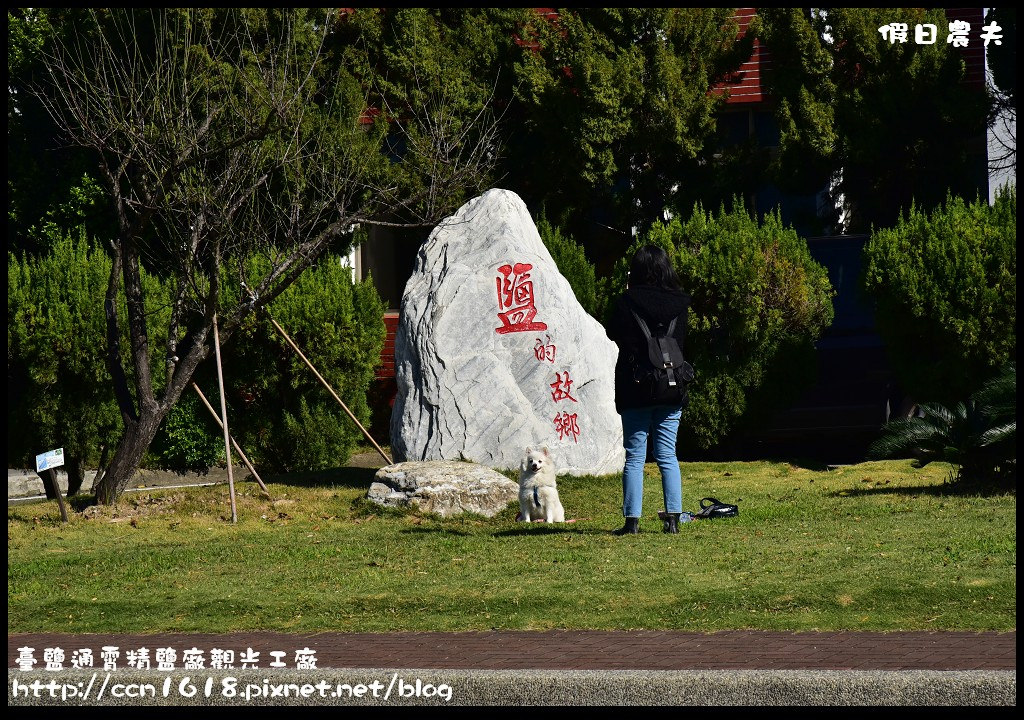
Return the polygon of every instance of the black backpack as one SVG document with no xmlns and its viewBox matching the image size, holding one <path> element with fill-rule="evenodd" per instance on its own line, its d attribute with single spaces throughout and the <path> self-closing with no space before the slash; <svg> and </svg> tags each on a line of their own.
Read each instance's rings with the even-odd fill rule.
<svg viewBox="0 0 1024 720">
<path fill-rule="evenodd" d="M 647 340 L 647 355 L 633 358 L 633 379 L 640 397 L 645 398 L 654 404 L 672 405 L 687 400 L 687 386 L 695 377 L 694 369 L 684 358 L 682 350 L 673 334 L 678 318 L 674 318 L 669 324 L 662 335 L 653 336 L 647 324 L 635 311 L 631 310 Z"/>
</svg>

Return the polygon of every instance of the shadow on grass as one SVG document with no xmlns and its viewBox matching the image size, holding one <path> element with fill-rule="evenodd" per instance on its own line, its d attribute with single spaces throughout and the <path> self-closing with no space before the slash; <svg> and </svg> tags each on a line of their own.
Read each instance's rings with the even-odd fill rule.
<svg viewBox="0 0 1024 720">
<path fill-rule="evenodd" d="M 97 501 L 95 495 L 76 494 L 76 495 L 66 499 L 68 509 L 78 513 L 84 512 L 87 508 L 97 504 Z"/>
<path fill-rule="evenodd" d="M 578 528 L 572 525 L 552 524 L 543 524 L 537 523 L 530 526 L 519 527 L 508 530 L 497 531 L 491 534 L 496 537 L 509 537 L 543 535 L 575 534 L 586 535 L 600 535 L 611 534 L 611 530 Z"/>
<path fill-rule="evenodd" d="M 438 534 L 462 536 L 469 536 L 470 533 L 460 530 L 444 527 L 414 527 L 404 529 L 399 532 L 403 534 Z"/>
<path fill-rule="evenodd" d="M 1016 495 L 1016 486 L 1003 483 L 961 482 L 949 482 L 938 485 L 899 487 L 868 487 L 834 491 L 827 494 L 832 497 L 860 497 L 878 495 L 899 495 L 914 496 L 921 495 L 941 497 L 988 497 L 1007 494 Z"/>
<path fill-rule="evenodd" d="M 286 485 L 298 487 L 342 487 L 354 489 L 368 489 L 374 481 L 376 470 L 371 468 L 347 467 L 340 467 L 321 470 L 286 473 L 271 475 L 260 474 L 265 483 Z"/>
</svg>

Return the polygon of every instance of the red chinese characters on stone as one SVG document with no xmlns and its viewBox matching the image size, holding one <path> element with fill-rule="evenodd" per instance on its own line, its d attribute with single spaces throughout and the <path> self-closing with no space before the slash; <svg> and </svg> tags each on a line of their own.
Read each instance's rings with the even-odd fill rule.
<svg viewBox="0 0 1024 720">
<path fill-rule="evenodd" d="M 560 440 L 571 436 L 574 441 L 578 443 L 578 439 L 580 432 L 577 420 L 577 414 L 572 414 L 565 411 L 555 415 L 554 422 L 555 428 Z"/>
<path fill-rule="evenodd" d="M 534 349 L 535 355 L 538 361 L 542 361 L 546 360 L 552 363 L 554 362 L 556 351 L 556 346 L 551 343 L 550 335 L 546 335 L 548 343 L 546 346 L 541 339 L 537 338 Z"/>
<path fill-rule="evenodd" d="M 517 263 L 513 265 L 506 264 L 498 268 L 499 275 L 496 280 L 499 310 L 498 317 L 503 325 L 495 329 L 498 334 L 548 329 L 546 323 L 534 320 L 537 314 L 533 284 L 530 273 L 533 266 L 527 263 Z"/>
<path fill-rule="evenodd" d="M 571 387 L 573 383 L 568 370 L 566 370 L 563 378 L 561 373 L 556 372 L 556 381 L 550 384 L 552 391 L 552 398 L 554 402 L 558 402 L 564 399 L 568 399 L 577 402 L 576 398 L 571 395 Z"/>
</svg>

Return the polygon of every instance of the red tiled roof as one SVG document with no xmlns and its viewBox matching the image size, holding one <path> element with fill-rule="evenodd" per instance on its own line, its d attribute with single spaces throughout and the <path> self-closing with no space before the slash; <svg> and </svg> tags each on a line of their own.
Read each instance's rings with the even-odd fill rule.
<svg viewBox="0 0 1024 720">
<path fill-rule="evenodd" d="M 724 81 L 712 87 L 712 94 L 721 95 L 728 89 L 729 94 L 727 104 L 754 103 L 765 101 L 766 96 L 762 88 L 762 76 L 771 66 L 771 51 L 761 44 L 760 40 L 755 39 L 752 56 Z M 756 8 L 738 8 L 733 17 L 738 23 L 738 38 L 742 38 L 746 33 L 751 21 L 756 14 Z"/>
</svg>

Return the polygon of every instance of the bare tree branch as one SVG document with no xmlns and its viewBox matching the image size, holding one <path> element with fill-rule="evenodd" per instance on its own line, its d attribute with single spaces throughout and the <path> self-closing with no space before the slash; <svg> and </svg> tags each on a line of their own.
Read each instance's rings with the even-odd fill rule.
<svg viewBox="0 0 1024 720">
<path fill-rule="evenodd" d="M 995 84 L 991 69 L 986 70 L 986 84 L 993 101 L 993 110 L 989 124 L 988 163 L 990 172 L 1010 171 L 1015 175 L 1016 165 L 1016 110 L 1014 101 Z"/>
<path fill-rule="evenodd" d="M 330 247 L 348 235 L 357 222 L 425 227 L 455 210 L 467 193 L 486 188 L 495 159 L 498 121 L 487 106 L 468 108 L 425 81 L 395 108 L 384 93 L 338 64 L 328 51 L 335 21 L 312 21 L 310 9 L 269 9 L 256 18 L 228 9 L 93 9 L 88 27 L 59 43 L 45 61 L 50 84 L 39 92 L 42 101 L 71 144 L 95 151 L 116 213 L 119 234 L 112 244 L 115 261 L 107 299 L 110 309 L 124 292 L 130 361 L 123 367 L 119 343 L 124 331 L 116 310 L 108 313 L 108 353 L 126 429 L 97 495 L 105 503 L 119 496 L 160 423 L 190 383 L 197 366 L 211 353 L 212 321 L 216 313 L 222 343 L 250 315 L 273 301 Z M 175 285 L 161 358 L 151 356 L 143 272 L 160 273 Z M 248 293 L 225 293 L 226 267 L 235 267 Z M 370 126 L 361 121 L 369 97 L 387 116 Z M 150 363 L 164 362 L 162 391 L 155 390 Z M 257 255 L 271 260 L 258 271 L 247 259 Z"/>
</svg>

